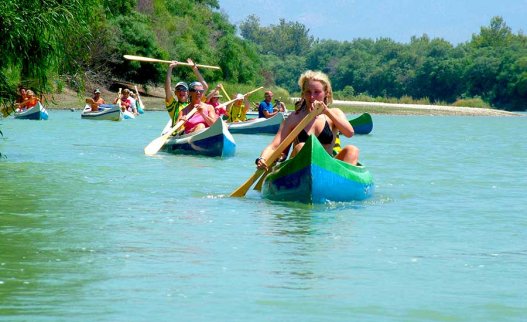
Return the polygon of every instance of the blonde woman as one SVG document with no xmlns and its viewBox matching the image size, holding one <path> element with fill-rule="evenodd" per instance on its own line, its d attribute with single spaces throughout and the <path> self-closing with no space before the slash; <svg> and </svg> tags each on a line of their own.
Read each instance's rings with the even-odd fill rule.
<svg viewBox="0 0 527 322">
<path fill-rule="evenodd" d="M 266 164 L 266 159 L 274 152 L 281 142 L 285 139 L 307 114 L 313 110 L 315 102 L 323 102 L 325 107 L 322 113 L 313 119 L 300 133 L 295 141 L 291 157 L 294 157 L 302 147 L 310 134 L 315 135 L 328 153 L 333 156 L 333 148 L 335 144 L 335 139 L 339 131 L 347 137 L 353 136 L 354 132 L 353 128 L 342 111 L 338 108 L 332 108 L 328 107 L 333 101 L 333 96 L 331 84 L 327 75 L 319 71 L 313 71 L 309 70 L 302 74 L 299 79 L 298 83 L 301 89 L 301 102 L 297 105 L 295 109 L 282 124 L 272 142 L 262 151 L 261 155 L 255 162 L 258 168 L 267 170 L 270 165 Z M 356 146 L 349 145 L 344 148 L 334 157 L 354 165 L 358 164 L 359 150 Z"/>
</svg>

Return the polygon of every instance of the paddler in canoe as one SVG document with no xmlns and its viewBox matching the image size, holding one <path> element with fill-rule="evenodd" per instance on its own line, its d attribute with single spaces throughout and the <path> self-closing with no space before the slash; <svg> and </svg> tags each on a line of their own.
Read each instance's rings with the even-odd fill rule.
<svg viewBox="0 0 527 322">
<path fill-rule="evenodd" d="M 333 149 L 335 144 L 335 140 L 339 131 L 347 137 L 353 136 L 354 132 L 353 128 L 340 108 L 332 108 L 328 107 L 333 101 L 333 96 L 331 84 L 327 75 L 319 71 L 313 71 L 309 70 L 302 74 L 299 79 L 298 83 L 302 91 L 301 97 L 301 101 L 295 108 L 295 109 L 283 123 L 272 141 L 262 152 L 255 162 L 258 168 L 267 170 L 272 164 L 266 164 L 266 159 L 274 153 L 279 145 L 305 116 L 314 109 L 314 103 L 317 101 L 324 103 L 324 108 L 321 114 L 314 118 L 300 133 L 293 144 L 292 158 L 301 149 L 304 143 L 311 134 L 315 135 L 326 150 L 328 154 L 333 155 Z M 342 148 L 335 158 L 356 165 L 359 157 L 359 149 L 351 144 Z M 287 154 L 287 150 L 283 153 Z"/>
<path fill-rule="evenodd" d="M 26 90 L 26 96 L 24 100 L 19 104 L 17 110 L 16 108 L 16 112 L 22 112 L 35 106 L 40 100 L 35 94 L 32 90 Z"/>
<path fill-rule="evenodd" d="M 194 80 L 189 86 L 190 100 L 189 104 L 180 110 L 176 123 L 182 120 L 186 121 L 183 125 L 185 134 L 197 131 L 211 126 L 218 118 L 213 106 L 203 102 L 203 98 L 205 89 L 202 83 Z M 186 115 L 196 108 L 195 113 L 189 117 Z"/>
<path fill-rule="evenodd" d="M 219 99 L 223 97 L 219 92 L 222 87 L 222 84 L 220 83 L 207 95 L 205 100 L 207 104 L 212 105 L 214 108 L 218 117 L 222 117 L 226 114 L 226 110 L 225 106 L 219 106 L 220 104 Z"/>
<path fill-rule="evenodd" d="M 233 104 L 228 107 L 226 114 L 228 117 L 228 123 L 235 122 L 240 122 L 247 121 L 246 113 L 249 111 L 250 105 L 247 96 L 239 93 L 235 96 L 236 100 Z"/>
<path fill-rule="evenodd" d="M 101 97 L 101 92 L 97 87 L 93 92 L 93 96 L 92 98 L 88 98 L 84 101 L 90 105 L 92 113 L 93 112 L 98 112 L 99 110 L 100 105 L 105 104 L 105 100 Z"/>
<path fill-rule="evenodd" d="M 165 103 L 166 109 L 172 121 L 172 127 L 177 123 L 179 112 L 183 109 L 188 105 L 189 95 L 189 87 L 187 83 L 183 81 L 178 82 L 175 87 L 172 93 L 171 82 L 172 71 L 174 67 L 178 66 L 178 62 L 174 61 L 168 66 L 165 82 Z M 204 90 L 208 90 L 208 86 L 195 63 L 190 59 L 190 58 L 186 61 L 192 65 L 193 71 L 199 81 L 202 85 Z"/>
</svg>

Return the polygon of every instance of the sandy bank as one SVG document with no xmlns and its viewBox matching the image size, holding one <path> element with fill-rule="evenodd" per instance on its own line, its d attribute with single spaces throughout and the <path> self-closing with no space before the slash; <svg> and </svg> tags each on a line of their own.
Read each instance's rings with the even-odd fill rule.
<svg viewBox="0 0 527 322">
<path fill-rule="evenodd" d="M 373 114 L 412 115 L 457 115 L 480 116 L 522 116 L 521 114 L 494 109 L 434 105 L 400 104 L 372 102 L 347 101 L 335 100 L 333 105 L 340 108 L 347 113 L 362 113 L 367 112 Z M 84 107 L 84 96 L 78 96 L 76 92 L 67 89 L 64 93 L 53 95 L 46 105 L 47 108 L 54 109 L 72 109 L 79 110 Z M 164 110 L 164 99 L 162 91 L 155 91 L 153 96 L 141 96 L 146 110 L 155 110 L 159 111 Z M 102 96 L 109 103 L 117 94 L 102 89 Z M 292 105 L 287 105 L 290 110 Z"/>
<path fill-rule="evenodd" d="M 520 114 L 506 111 L 484 108 L 460 107 L 454 106 L 432 105 L 404 104 L 385 103 L 373 102 L 343 101 L 335 100 L 334 102 L 335 106 L 338 106 L 345 110 L 347 107 L 355 109 L 360 108 L 363 112 L 367 112 L 375 114 L 389 114 L 412 115 L 459 115 L 482 116 L 520 116 Z"/>
</svg>

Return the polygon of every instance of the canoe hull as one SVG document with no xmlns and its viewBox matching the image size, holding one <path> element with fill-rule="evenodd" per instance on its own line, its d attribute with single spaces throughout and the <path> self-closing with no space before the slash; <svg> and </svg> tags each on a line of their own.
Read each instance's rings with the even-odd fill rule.
<svg viewBox="0 0 527 322">
<path fill-rule="evenodd" d="M 329 201 L 336 201 L 343 202 L 364 200 L 372 196 L 374 189 L 373 179 L 369 171 L 363 165 L 355 166 L 333 158 L 327 153 L 316 138 L 310 136 L 301 151 L 293 158 L 276 167 L 267 177 L 264 182 L 262 191 L 263 197 L 272 200 L 295 201 L 306 203 L 323 203 Z"/>
<path fill-rule="evenodd" d="M 131 112 L 126 110 L 123 113 L 122 111 L 123 115 L 123 119 L 135 119 L 135 115 Z"/>
<path fill-rule="evenodd" d="M 120 121 L 124 118 L 120 109 L 116 104 L 108 108 L 104 108 L 96 112 L 92 112 L 90 105 L 87 104 L 81 114 L 81 118 L 89 120 L 101 120 Z"/>
<path fill-rule="evenodd" d="M 268 119 L 264 118 L 258 118 L 247 121 L 241 122 L 228 123 L 228 128 L 231 133 L 238 134 L 259 134 L 263 133 L 276 134 L 281 124 L 285 118 L 283 113 L 279 113 Z"/>
<path fill-rule="evenodd" d="M 44 108 L 40 102 L 38 102 L 35 106 L 22 112 L 15 113 L 14 118 L 17 119 L 40 120 L 47 120 L 48 118 L 48 113 L 46 109 Z"/>
<path fill-rule="evenodd" d="M 180 136 L 171 137 L 165 144 L 162 149 L 163 151 L 176 154 L 195 154 L 216 157 L 230 157 L 234 156 L 236 149 L 236 144 L 225 123 L 219 118 L 212 126 L 197 133 L 192 133 Z"/>
</svg>

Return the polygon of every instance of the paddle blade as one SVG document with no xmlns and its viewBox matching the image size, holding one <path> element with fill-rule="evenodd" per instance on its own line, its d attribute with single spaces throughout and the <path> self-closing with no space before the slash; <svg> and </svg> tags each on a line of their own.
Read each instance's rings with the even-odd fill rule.
<svg viewBox="0 0 527 322">
<path fill-rule="evenodd" d="M 263 183 L 265 180 L 270 171 L 266 171 L 260 178 L 253 189 L 253 190 L 260 191 L 261 191 L 263 184 Z"/>
<path fill-rule="evenodd" d="M 167 140 L 169 136 L 160 136 L 149 143 L 144 149 L 145 156 L 146 155 L 150 155 L 148 156 L 154 155 L 160 150 Z"/>
<path fill-rule="evenodd" d="M 265 171 L 264 169 L 257 169 L 257 171 L 244 183 L 241 186 L 231 193 L 230 197 L 244 197 L 248 191 L 254 183 Z"/>
</svg>

